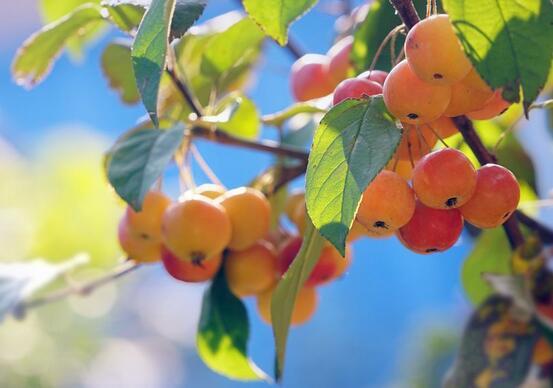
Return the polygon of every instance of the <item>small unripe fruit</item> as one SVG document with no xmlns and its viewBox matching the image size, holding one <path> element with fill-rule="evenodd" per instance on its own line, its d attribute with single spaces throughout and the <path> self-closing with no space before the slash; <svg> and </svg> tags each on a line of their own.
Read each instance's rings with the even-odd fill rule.
<svg viewBox="0 0 553 388">
<path fill-rule="evenodd" d="M 326 96 L 333 91 L 335 84 L 330 78 L 329 69 L 329 60 L 327 56 L 315 54 L 307 54 L 298 59 L 293 65 L 291 71 L 290 82 L 293 96 L 298 101 L 305 101 Z"/>
<path fill-rule="evenodd" d="M 433 15 L 419 22 L 411 29 L 407 35 L 405 43 L 405 52 L 407 60 L 416 75 L 423 81 L 435 84 L 450 85 L 459 81 L 465 77 L 471 69 L 472 65 L 464 53 L 447 15 Z"/>
<path fill-rule="evenodd" d="M 455 149 L 449 148 L 445 148 L 440 150 L 432 152 L 421 159 L 415 166 L 413 173 L 413 188 L 419 200 L 427 206 L 438 209 L 456 208 L 461 206 L 468 202 L 473 194 L 476 187 L 476 172 L 470 160 L 461 152 Z"/>
<path fill-rule="evenodd" d="M 477 170 L 476 188 L 470 200 L 460 208 L 463 217 L 470 223 L 480 228 L 494 228 L 504 223 L 512 214 L 517 208 L 520 197 L 520 188 L 515 176 L 511 171 L 502 166 L 494 164 L 487 164 Z"/>
<path fill-rule="evenodd" d="M 287 217 L 292 221 L 294 216 L 294 213 L 299 206 L 305 206 L 305 194 L 303 190 L 297 190 L 290 193 L 286 200 L 284 211 Z"/>
<path fill-rule="evenodd" d="M 398 231 L 397 235 L 400 240 L 406 247 L 415 252 L 425 254 L 447 250 L 457 241 L 462 231 L 463 225 L 463 219 L 458 209 L 434 209 L 426 206 L 417 200 L 416 208 L 413 216 L 409 222 Z"/>
<path fill-rule="evenodd" d="M 165 212 L 162 223 L 163 240 L 168 249 L 181 259 L 199 263 L 208 258 L 216 256 L 224 250 L 231 240 L 232 228 L 231 222 L 224 207 L 209 198 L 198 195 L 192 195 L 179 202 L 171 205 Z"/>
<path fill-rule="evenodd" d="M 375 82 L 357 78 L 349 78 L 339 83 L 334 92 L 333 97 L 333 104 L 335 105 L 348 98 L 353 98 L 358 99 L 380 94 L 382 93 L 382 89 L 381 85 Z"/>
<path fill-rule="evenodd" d="M 403 129 L 403 135 L 396 151 L 396 157 L 401 160 L 416 161 L 420 159 L 425 155 L 432 151 L 438 140 L 438 138 L 429 126 L 425 124 L 419 125 L 415 125 L 404 123 L 402 123 Z"/>
<path fill-rule="evenodd" d="M 386 79 L 388 75 L 388 72 L 379 70 L 368 70 L 358 75 L 357 78 L 373 81 L 383 86 Z"/>
<path fill-rule="evenodd" d="M 266 236 L 269 231 L 270 226 L 271 208 L 270 204 L 264 194 L 256 189 L 243 187 L 227 191 L 223 196 L 218 197 L 216 201 L 225 208 L 232 225 L 232 236 L 227 248 L 234 250 L 243 250 L 251 246 L 258 240 Z"/>
<path fill-rule="evenodd" d="M 161 257 L 161 249 L 162 245 L 160 239 L 152 239 L 145 235 L 133 233 L 130 229 L 127 221 L 127 216 L 124 216 L 121 220 L 118 227 L 118 237 L 119 243 L 122 249 L 127 255 L 128 258 L 139 263 L 150 263 L 159 261 Z"/>
<path fill-rule="evenodd" d="M 501 90 L 496 90 L 490 100 L 486 102 L 486 103 L 481 109 L 470 112 L 465 115 L 472 120 L 486 120 L 494 118 L 502 114 L 509 108 L 511 104 L 503 99 Z"/>
<path fill-rule="evenodd" d="M 184 260 L 179 258 L 165 247 L 162 247 L 162 260 L 164 267 L 169 274 L 174 278 L 181 281 L 194 283 L 199 282 L 203 282 L 212 279 L 220 268 L 222 261 L 222 254 L 218 254 L 213 257 L 207 258 L 200 263 L 196 263 L 189 260 Z"/>
<path fill-rule="evenodd" d="M 414 124 L 424 124 L 435 120 L 442 116 L 448 106 L 451 96 L 451 86 L 433 85 L 429 84 L 419 79 L 411 69 L 405 60 L 395 66 L 389 74 L 384 83 L 383 90 L 384 101 L 389 111 L 398 119 L 403 122 Z"/>
<path fill-rule="evenodd" d="M 315 313 L 318 302 L 318 298 L 316 289 L 312 287 L 303 286 L 298 293 L 295 303 L 291 318 L 291 325 L 300 325 L 308 321 L 313 315 Z M 271 326 L 271 301 L 273 290 L 269 290 L 257 296 L 257 306 L 259 314 L 263 321 Z"/>
<path fill-rule="evenodd" d="M 161 225 L 163 214 L 172 201 L 160 191 L 151 191 L 146 194 L 143 202 L 141 211 L 134 211 L 131 207 L 127 207 L 126 214 L 127 223 L 131 234 L 138 235 L 146 239 L 161 241 Z"/>
<path fill-rule="evenodd" d="M 267 290 L 273 286 L 277 279 L 276 277 L 278 272 L 277 261 L 277 257 L 272 247 L 267 242 L 259 241 L 244 251 L 233 251 L 228 254 L 225 261 L 225 273 L 229 287 L 236 296 L 244 297 L 258 294 Z"/>
<path fill-rule="evenodd" d="M 367 230 L 367 235 L 378 236 L 384 236 L 392 234 L 399 228 L 406 224 L 411 218 L 415 209 L 415 197 L 413 191 L 404 179 L 396 173 L 388 170 L 383 170 L 377 176 L 368 186 L 364 192 L 358 210 L 356 218 L 358 222 L 364 226 Z"/>
<path fill-rule="evenodd" d="M 350 60 L 350 55 L 353 44 L 353 36 L 347 36 L 334 44 L 327 53 L 327 57 L 329 58 L 328 70 L 331 78 L 334 82 L 336 84 L 348 77 L 349 73 L 352 68 L 352 64 Z"/>
</svg>

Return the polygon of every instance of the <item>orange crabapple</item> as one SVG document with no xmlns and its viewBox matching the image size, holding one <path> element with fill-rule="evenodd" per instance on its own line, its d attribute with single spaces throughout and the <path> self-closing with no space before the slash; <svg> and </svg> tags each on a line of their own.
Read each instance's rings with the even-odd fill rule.
<svg viewBox="0 0 553 388">
<path fill-rule="evenodd" d="M 168 249 L 181 259 L 197 263 L 220 254 L 229 244 L 233 232 L 230 219 L 224 207 L 218 203 L 206 197 L 193 194 L 180 201 L 169 206 L 164 215 L 162 223 L 162 229 L 163 241 Z"/>
<path fill-rule="evenodd" d="M 284 212 L 288 218 L 292 221 L 294 216 L 294 213 L 299 206 L 305 204 L 305 194 L 303 190 L 295 190 L 289 194 L 286 200 L 284 208 Z"/>
<path fill-rule="evenodd" d="M 493 95 L 493 91 L 491 89 L 486 91 L 471 87 L 464 79 L 456 83 L 451 86 L 452 93 L 450 102 L 444 113 L 445 116 L 452 117 L 459 116 L 483 108 Z"/>
<path fill-rule="evenodd" d="M 406 160 L 398 159 L 394 157 L 387 163 L 386 169 L 395 172 L 407 181 L 411 180 L 412 176 L 413 166 L 410 160 Z"/>
<path fill-rule="evenodd" d="M 315 313 L 318 302 L 318 297 L 316 289 L 313 287 L 304 286 L 299 290 L 292 313 L 291 320 L 291 325 L 300 325 L 308 321 Z M 257 307 L 259 315 L 264 322 L 271 325 L 271 300 L 274 289 L 272 289 L 257 296 Z"/>
<path fill-rule="evenodd" d="M 382 89 L 381 85 L 373 81 L 357 78 L 348 78 L 339 83 L 334 91 L 333 98 L 333 105 L 336 105 L 345 99 L 352 98 L 359 99 L 364 97 L 368 97 L 382 93 Z"/>
<path fill-rule="evenodd" d="M 388 75 L 388 72 L 380 70 L 368 70 L 358 75 L 357 78 L 366 80 L 373 81 L 383 86 L 386 79 Z"/>
<path fill-rule="evenodd" d="M 436 120 L 429 123 L 426 125 L 438 136 L 442 139 L 447 138 L 454 135 L 458 133 L 458 129 L 451 117 L 442 116 Z"/>
<path fill-rule="evenodd" d="M 490 94 L 490 97 L 494 93 L 493 89 L 481 78 L 476 68 L 472 67 L 468 74 L 463 78 L 462 82 L 469 87 L 480 91 L 485 92 Z"/>
<path fill-rule="evenodd" d="M 227 248 L 234 250 L 243 250 L 251 246 L 258 240 L 266 236 L 269 231 L 270 226 L 271 208 L 270 203 L 262 192 L 256 189 L 247 187 L 242 187 L 227 191 L 225 194 L 217 198 L 215 201 L 225 208 L 232 225 L 232 236 Z"/>
<path fill-rule="evenodd" d="M 139 263 L 150 263 L 159 261 L 161 257 L 161 251 L 162 245 L 160 239 L 152 239 L 144 235 L 133 233 L 130 229 L 128 222 L 128 217 L 125 215 L 120 221 L 118 228 L 118 240 L 122 249 L 126 254 L 128 258 Z"/>
<path fill-rule="evenodd" d="M 224 262 L 225 272 L 229 288 L 236 296 L 243 297 L 255 295 L 263 292 L 272 287 L 276 283 L 278 271 L 277 257 L 273 247 L 268 242 L 259 240 L 253 245 L 246 249 L 241 251 L 230 251 Z"/>
<path fill-rule="evenodd" d="M 160 191 L 150 191 L 145 195 L 141 211 L 136 211 L 129 206 L 127 207 L 125 215 L 126 220 L 130 233 L 134 235 L 140 235 L 142 238 L 160 241 L 161 239 L 161 226 L 163 214 L 172 201 Z"/>
<path fill-rule="evenodd" d="M 388 110 L 400 121 L 412 124 L 424 124 L 435 120 L 442 116 L 446 109 L 451 98 L 451 87 L 446 85 L 433 85 L 425 82 L 418 78 L 412 70 L 405 59 L 392 69 L 385 81 L 383 87 L 383 94 L 385 103 Z"/>
<path fill-rule="evenodd" d="M 502 114 L 510 107 L 511 103 L 510 103 L 503 99 L 501 90 L 496 90 L 491 98 L 486 103 L 484 106 L 477 110 L 475 110 L 466 114 L 467 117 L 472 120 L 486 120 L 491 119 L 498 116 Z"/>
<path fill-rule="evenodd" d="M 382 170 L 368 186 L 364 192 L 356 216 L 357 221 L 367 229 L 367 234 L 371 236 L 385 236 L 390 235 L 409 221 L 413 215 L 415 208 L 415 196 L 413 191 L 406 181 L 398 174 L 392 171 Z"/>
<path fill-rule="evenodd" d="M 414 73 L 424 82 L 442 85 L 451 85 L 461 80 L 468 74 L 472 67 L 471 63 L 465 54 L 450 22 L 448 15 L 443 14 L 431 16 L 417 23 L 407 34 L 404 47 L 407 60 Z"/>
<path fill-rule="evenodd" d="M 305 101 L 326 96 L 333 91 L 335 84 L 330 78 L 329 69 L 329 57 L 317 54 L 306 54 L 297 60 L 293 65 L 291 69 L 291 73 L 290 84 L 294 98 L 298 101 Z"/>
<path fill-rule="evenodd" d="M 349 73 L 352 68 L 352 64 L 350 60 L 350 55 L 353 44 L 353 36 L 347 36 L 334 44 L 328 51 L 326 55 L 329 59 L 328 70 L 330 76 L 334 83 L 337 84 L 348 77 Z"/>
<path fill-rule="evenodd" d="M 446 250 L 455 244 L 461 234 L 463 227 L 463 219 L 458 209 L 435 209 L 425 206 L 422 202 L 417 201 L 414 215 L 408 223 L 398 230 L 397 236 L 402 243 L 411 250 L 417 253 L 425 254 L 442 251 Z"/>
<path fill-rule="evenodd" d="M 220 253 L 206 259 L 200 263 L 181 259 L 164 246 L 162 247 L 162 262 L 167 272 L 174 278 L 181 281 L 194 283 L 199 282 L 203 282 L 212 279 L 220 268 L 222 261 L 222 254 Z"/>
<path fill-rule="evenodd" d="M 477 169 L 476 174 L 477 178 L 475 191 L 469 201 L 459 208 L 466 221 L 479 228 L 494 228 L 504 223 L 512 214 L 517 208 L 520 197 L 520 188 L 515 176 L 511 171 L 504 167 L 496 164 L 487 164 Z"/>
<path fill-rule="evenodd" d="M 413 188 L 419 200 L 427 206 L 438 209 L 457 208 L 468 202 L 473 194 L 476 187 L 477 176 L 476 171 L 469 158 L 460 151 L 450 148 L 445 148 L 428 154 L 416 163 L 413 173 Z"/>
<path fill-rule="evenodd" d="M 404 123 L 402 123 L 403 129 L 403 135 L 396 151 L 395 157 L 401 160 L 416 161 L 420 159 L 425 155 L 432 151 L 438 140 L 438 138 L 429 126 L 424 124 L 420 125 L 415 125 Z"/>
</svg>

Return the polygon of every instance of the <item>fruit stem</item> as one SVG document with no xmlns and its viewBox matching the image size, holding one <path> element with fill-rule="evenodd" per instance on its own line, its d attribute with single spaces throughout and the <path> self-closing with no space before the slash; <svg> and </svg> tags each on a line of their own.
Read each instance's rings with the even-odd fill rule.
<svg viewBox="0 0 553 388">
<path fill-rule="evenodd" d="M 390 2 L 396 10 L 403 23 L 408 30 L 412 28 L 415 24 L 419 22 L 420 20 L 419 16 L 413 4 L 412 0 L 390 0 Z"/>
</svg>

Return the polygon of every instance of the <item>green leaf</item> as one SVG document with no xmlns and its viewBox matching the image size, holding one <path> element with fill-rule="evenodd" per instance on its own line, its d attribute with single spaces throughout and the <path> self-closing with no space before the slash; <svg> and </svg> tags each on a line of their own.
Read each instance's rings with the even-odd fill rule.
<svg viewBox="0 0 553 388">
<path fill-rule="evenodd" d="M 27 39 L 19 49 L 12 65 L 12 73 L 15 80 L 18 84 L 29 88 L 34 86 L 40 82 L 49 72 L 55 60 L 59 55 L 69 39 L 92 22 L 102 20 L 101 7 L 91 4 L 86 4 L 79 7 L 69 14 L 54 22 L 47 25 Z"/>
<path fill-rule="evenodd" d="M 354 100 L 347 100 L 335 106 L 325 115 L 316 131 L 310 156 L 306 176 L 306 204 L 308 213 L 317 229 L 344 255 L 346 238 L 355 216 L 363 192 L 367 186 L 385 166 L 393 155 L 401 138 L 401 130 L 397 127 L 393 117 L 387 112 L 382 96 L 375 96 L 368 99 Z"/>
<path fill-rule="evenodd" d="M 551 36 L 553 21 L 553 8 L 550 0 L 526 0 L 522 1 L 502 0 L 491 1 L 471 0 L 444 0 L 444 6 L 450 17 L 466 53 L 484 80 L 494 88 L 504 88 L 503 97 L 510 101 L 516 102 L 520 100 L 520 89 L 522 89 L 523 103 L 526 108 L 534 101 L 545 84 L 549 71 L 553 54 L 553 40 Z"/>
<path fill-rule="evenodd" d="M 140 211 L 145 194 L 150 190 L 152 185 L 161 175 L 181 143 L 185 132 L 181 125 L 168 130 L 144 129 L 137 129 L 133 130 L 114 145 L 106 159 L 107 160 L 108 178 L 117 193 L 131 206 Z"/>
<path fill-rule="evenodd" d="M 239 93 L 233 93 L 220 101 L 215 109 L 216 116 L 206 116 L 202 117 L 202 121 L 210 123 L 216 124 L 218 128 L 230 134 L 247 139 L 254 139 L 258 137 L 261 125 L 259 113 L 254 102 L 243 95 Z"/>
<path fill-rule="evenodd" d="M 30 261 L 9 263 L 0 263 L 0 323 L 8 314 L 12 313 L 19 316 L 25 312 L 22 308 L 22 303 L 39 290 L 56 279 L 61 275 L 77 267 L 85 264 L 89 262 L 89 256 L 85 254 L 79 254 L 63 262 L 54 264 L 42 259 L 34 259 Z"/>
<path fill-rule="evenodd" d="M 249 325 L 247 311 L 242 301 L 232 294 L 227 285 L 224 270 L 221 270 L 205 293 L 203 299 L 201 315 L 197 335 L 197 348 L 199 355 L 207 366 L 217 373 L 232 379 L 246 381 L 269 380 L 268 376 L 251 361 L 247 355 L 247 344 L 249 337 Z"/>
<path fill-rule="evenodd" d="M 385 38 L 392 29 L 401 24 L 401 22 L 389 0 L 375 0 L 371 4 L 366 17 L 355 32 L 351 58 L 358 73 L 368 70 L 379 47 Z M 387 71 L 391 70 L 391 58 L 390 49 L 386 48 L 381 53 L 376 63 L 375 69 Z M 395 46 L 396 52 L 398 55 L 404 43 L 404 35 L 397 33 Z M 426 1 L 422 0 L 418 0 L 414 2 L 420 14 L 424 11 Z"/>
<path fill-rule="evenodd" d="M 175 6 L 175 0 L 152 0 L 151 5 L 146 12 L 139 27 L 132 49 L 131 55 L 136 82 L 138 88 L 144 105 L 152 121 L 157 128 L 158 125 L 157 104 L 160 84 L 162 75 L 165 69 L 169 34 L 169 27 L 172 19 Z"/>
<path fill-rule="evenodd" d="M 129 104 L 134 104 L 140 101 L 140 95 L 136 85 L 132 65 L 130 46 L 124 42 L 111 42 L 105 49 L 101 58 L 102 70 L 109 83 L 110 87 L 118 92 L 122 101 Z"/>
<path fill-rule="evenodd" d="M 145 7 L 137 4 L 124 2 L 117 0 L 107 0 L 102 2 L 102 4 L 108 12 L 111 20 L 117 27 L 126 32 L 132 32 L 138 27 L 143 17 L 145 11 Z"/>
<path fill-rule="evenodd" d="M 239 65 L 249 58 L 249 53 L 258 51 L 264 37 L 263 33 L 259 29 L 251 20 L 244 18 L 210 40 L 203 54 L 201 66 L 202 73 L 213 78 L 217 78 Z"/>
<path fill-rule="evenodd" d="M 325 242 L 324 238 L 318 233 L 308 217 L 306 223 L 306 230 L 304 236 L 302 245 L 298 254 L 278 284 L 272 296 L 271 309 L 272 324 L 275 341 L 276 353 L 276 359 L 275 376 L 278 381 L 281 377 L 283 372 L 287 339 L 293 310 L 297 296 L 303 285 L 309 276 L 315 265 L 320 255 Z"/>
<path fill-rule="evenodd" d="M 288 38 L 288 29 L 291 23 L 298 19 L 316 4 L 317 0 L 244 0 L 243 4 L 250 17 L 258 24 L 265 33 L 277 41 L 280 45 L 286 45 Z"/>
<path fill-rule="evenodd" d="M 483 381 L 487 374 L 491 380 L 488 386 L 495 387 L 515 388 L 520 386 L 526 377 L 530 367 L 534 346 L 539 336 L 536 321 L 527 317 L 521 317 L 515 316 L 511 301 L 507 298 L 496 296 L 492 296 L 484 302 L 472 316 L 468 324 L 462 339 L 461 346 L 457 359 L 444 384 L 444 388 L 460 388 L 477 386 L 477 380 Z"/>
<path fill-rule="evenodd" d="M 496 228 L 482 231 L 477 240 L 470 255 L 466 258 L 463 264 L 461 276 L 463 286 L 468 299 L 476 305 L 481 303 L 494 292 L 488 282 L 481 276 L 485 273 L 489 273 L 508 275 L 512 273 L 511 269 L 510 260 L 512 253 L 507 239 L 504 232 L 501 228 Z"/>
</svg>

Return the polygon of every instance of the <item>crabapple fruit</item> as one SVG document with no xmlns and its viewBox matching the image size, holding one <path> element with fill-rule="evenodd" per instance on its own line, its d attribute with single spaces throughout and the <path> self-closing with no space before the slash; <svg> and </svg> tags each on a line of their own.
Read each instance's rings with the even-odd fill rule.
<svg viewBox="0 0 553 388">
<path fill-rule="evenodd" d="M 125 216 L 128 224 L 130 234 L 139 235 L 147 239 L 161 241 L 161 225 L 163 214 L 172 201 L 160 191 L 149 191 L 144 198 L 141 211 L 136 211 L 130 207 L 127 207 Z"/>
<path fill-rule="evenodd" d="M 426 125 L 442 139 L 449 137 L 458 133 L 458 128 L 450 117 L 442 116 L 436 120 L 431 122 Z"/>
<path fill-rule="evenodd" d="M 403 135 L 396 151 L 396 155 L 400 160 L 415 161 L 419 160 L 425 155 L 432 151 L 438 140 L 436 135 L 428 125 L 414 125 L 405 123 L 401 123 L 404 129 Z"/>
<path fill-rule="evenodd" d="M 326 55 L 329 59 L 328 67 L 329 75 L 336 85 L 341 81 L 347 78 L 352 67 L 350 56 L 353 44 L 353 36 L 347 36 L 334 44 L 328 51 Z"/>
<path fill-rule="evenodd" d="M 453 117 L 465 114 L 472 111 L 478 110 L 484 107 L 486 104 L 493 96 L 493 91 L 483 91 L 479 89 L 471 87 L 469 83 L 464 82 L 464 79 L 456 83 L 451 86 L 452 93 L 450 102 L 444 113 L 444 116 Z"/>
<path fill-rule="evenodd" d="M 467 113 L 466 116 L 472 120 L 486 120 L 491 119 L 498 116 L 502 114 L 509 108 L 511 104 L 503 99 L 501 90 L 496 90 L 490 100 L 487 101 L 485 105 L 481 108 L 477 110 Z"/>
<path fill-rule="evenodd" d="M 388 75 L 388 72 L 380 70 L 368 70 L 358 75 L 357 78 L 362 79 L 373 81 L 383 86 L 384 83 Z"/>
<path fill-rule="evenodd" d="M 335 84 L 330 78 L 329 67 L 329 60 L 327 56 L 315 54 L 306 54 L 297 60 L 293 65 L 291 69 L 291 75 L 290 82 L 293 96 L 298 101 L 305 101 L 326 96 L 333 91 Z"/>
<path fill-rule="evenodd" d="M 381 85 L 375 82 L 357 78 L 350 78 L 340 82 L 334 91 L 333 98 L 333 106 L 348 98 L 354 98 L 358 99 L 383 93 Z"/>
<path fill-rule="evenodd" d="M 299 325 L 308 321 L 315 313 L 318 302 L 317 290 L 313 287 L 304 286 L 299 290 L 292 313 L 291 320 L 291 325 Z M 270 325 L 271 323 L 271 301 L 273 290 L 269 290 L 257 296 L 257 308 L 260 316 L 264 322 Z"/>
<path fill-rule="evenodd" d="M 211 199 L 215 199 L 220 196 L 224 194 L 226 190 L 223 186 L 216 184 L 207 183 L 199 186 L 192 190 L 193 193 L 207 197 Z"/>
<path fill-rule="evenodd" d="M 415 166 L 413 173 L 413 188 L 419 200 L 427 206 L 438 209 L 457 208 L 468 202 L 475 191 L 477 178 L 476 172 L 470 160 L 460 151 L 450 148 L 445 148 L 440 150 L 432 152 L 421 159 Z"/>
<path fill-rule="evenodd" d="M 146 235 L 133 233 L 130 229 L 128 222 L 128 217 L 124 216 L 121 220 L 118 227 L 118 240 L 121 247 L 129 259 L 133 260 L 139 263 L 150 263 L 159 261 L 161 257 L 161 249 L 162 245 L 160 239 L 153 239 Z"/>
<path fill-rule="evenodd" d="M 181 259 L 164 246 L 162 249 L 162 261 L 165 269 L 175 279 L 186 282 L 203 282 L 212 279 L 220 268 L 222 261 L 222 254 L 220 253 L 212 257 L 207 258 L 200 263 Z"/>
<path fill-rule="evenodd" d="M 494 228 L 504 223 L 512 214 L 517 208 L 520 197 L 520 188 L 515 176 L 511 171 L 504 167 L 496 164 L 487 164 L 476 170 L 476 187 L 472 196 L 469 201 L 459 208 L 466 221 L 480 228 Z"/>
</svg>

